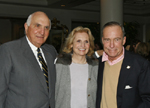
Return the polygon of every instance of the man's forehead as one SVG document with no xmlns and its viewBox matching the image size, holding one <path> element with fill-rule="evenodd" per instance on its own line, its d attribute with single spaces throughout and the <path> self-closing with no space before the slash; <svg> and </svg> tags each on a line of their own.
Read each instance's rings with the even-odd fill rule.
<svg viewBox="0 0 150 108">
<path fill-rule="evenodd" d="M 123 32 L 121 28 L 120 29 L 118 25 L 118 27 L 116 26 L 109 26 L 111 27 L 106 27 L 103 31 L 103 35 L 118 35 L 122 36 L 123 34 Z M 117 27 L 117 28 L 116 29 L 116 27 Z"/>
<path fill-rule="evenodd" d="M 49 19 L 47 15 L 43 13 L 37 14 L 39 13 L 36 13 L 32 15 L 32 19 L 30 20 L 34 19 L 32 20 L 44 20 L 49 21 Z"/>
<path fill-rule="evenodd" d="M 118 25 L 112 25 L 110 26 L 106 26 L 103 30 L 103 31 L 108 30 L 120 29 L 122 31 L 121 27 Z"/>
<path fill-rule="evenodd" d="M 49 19 L 45 20 L 47 19 L 38 18 L 37 19 L 33 19 L 31 20 L 31 24 L 37 24 L 45 26 L 50 26 L 50 20 Z"/>
</svg>

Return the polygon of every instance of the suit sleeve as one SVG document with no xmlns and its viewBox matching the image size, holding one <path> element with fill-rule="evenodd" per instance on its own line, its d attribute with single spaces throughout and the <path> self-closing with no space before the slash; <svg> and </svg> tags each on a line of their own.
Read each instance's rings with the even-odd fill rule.
<svg viewBox="0 0 150 108">
<path fill-rule="evenodd" d="M 4 105 L 7 95 L 8 88 L 10 75 L 12 65 L 11 61 L 10 52 L 8 51 L 8 47 L 5 45 L 1 45 L 0 48 L 0 108 L 4 108 L 5 105 Z"/>
<path fill-rule="evenodd" d="M 137 108 L 150 108 L 150 62 L 147 61 L 146 60 L 143 64 L 141 71 L 141 73 L 139 77 L 139 84 L 138 89 L 139 87 L 139 92 L 140 96 L 142 99 L 141 103 L 136 103 L 139 104 Z"/>
</svg>

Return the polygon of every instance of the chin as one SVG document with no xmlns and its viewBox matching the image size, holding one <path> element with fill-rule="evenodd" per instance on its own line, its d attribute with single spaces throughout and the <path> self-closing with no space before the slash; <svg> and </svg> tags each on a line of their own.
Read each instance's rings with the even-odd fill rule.
<svg viewBox="0 0 150 108">
<path fill-rule="evenodd" d="M 80 54 L 80 56 L 85 56 L 87 54 Z"/>
<path fill-rule="evenodd" d="M 117 54 L 107 53 L 109 56 L 113 57 L 117 56 L 115 55 Z"/>
</svg>

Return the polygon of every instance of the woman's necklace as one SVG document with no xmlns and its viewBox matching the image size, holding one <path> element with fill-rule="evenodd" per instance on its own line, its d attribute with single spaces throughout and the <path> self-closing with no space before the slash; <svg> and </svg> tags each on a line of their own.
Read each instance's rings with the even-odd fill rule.
<svg viewBox="0 0 150 108">
<path fill-rule="evenodd" d="M 87 60 L 86 62 L 86 58 L 83 63 L 82 63 L 75 61 L 72 57 L 72 62 L 78 64 L 86 64 Z"/>
</svg>

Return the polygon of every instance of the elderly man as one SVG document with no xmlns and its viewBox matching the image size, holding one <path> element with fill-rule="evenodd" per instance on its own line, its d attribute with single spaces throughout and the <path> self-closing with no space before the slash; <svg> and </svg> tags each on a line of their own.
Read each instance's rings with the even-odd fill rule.
<svg viewBox="0 0 150 108">
<path fill-rule="evenodd" d="M 126 40 L 124 29 L 118 22 L 113 22 L 113 21 L 105 24 L 103 28 L 102 35 L 103 35 L 102 40 L 104 51 L 102 57 L 99 58 L 99 67 L 98 80 L 97 99 L 96 108 L 150 108 L 150 63 L 145 59 L 140 56 L 133 54 L 132 53 L 125 50 L 123 46 L 125 44 Z"/>
<path fill-rule="evenodd" d="M 54 47 L 50 45 L 44 44 L 46 40 L 48 37 L 51 23 L 47 15 L 43 12 L 39 11 L 34 13 L 29 16 L 26 23 L 24 24 L 26 36 L 18 40 L 12 41 L 4 44 L 0 46 L 0 108 L 50 108 L 55 108 L 55 74 L 55 68 L 54 61 L 56 57 L 57 53 Z"/>
</svg>

